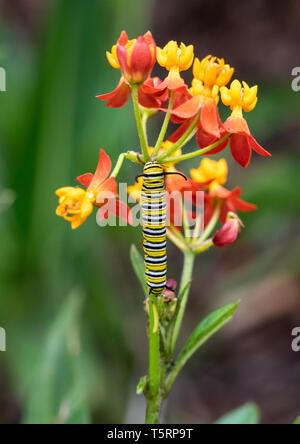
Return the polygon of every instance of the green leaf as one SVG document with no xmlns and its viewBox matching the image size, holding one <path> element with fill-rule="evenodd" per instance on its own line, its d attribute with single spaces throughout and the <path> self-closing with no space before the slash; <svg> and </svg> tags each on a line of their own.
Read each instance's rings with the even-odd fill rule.
<svg viewBox="0 0 300 444">
<path fill-rule="evenodd" d="M 293 423 L 294 424 L 299 424 L 300 426 L 300 417 L 299 415 Z"/>
<path fill-rule="evenodd" d="M 227 323 L 231 320 L 239 304 L 239 301 L 235 304 L 229 304 L 217 310 L 208 316 L 204 321 L 199 324 L 192 334 L 184 347 L 177 357 L 175 364 L 167 379 L 166 387 L 168 392 L 169 391 L 178 374 L 182 368 L 191 357 L 204 343 Z"/>
<path fill-rule="evenodd" d="M 255 425 L 259 424 L 260 417 L 260 413 L 259 409 L 254 403 L 249 403 L 225 415 L 216 422 L 216 424 L 221 425 L 238 425 L 242 424 L 251 425 Z"/>
<path fill-rule="evenodd" d="M 197 350 L 201 346 L 213 335 L 227 323 L 230 321 L 236 310 L 239 303 L 227 305 L 219 309 L 208 316 L 205 320 L 200 323 L 194 331 L 184 347 L 178 356 L 177 360 L 181 362 L 183 366 L 187 361 Z"/>
<path fill-rule="evenodd" d="M 25 408 L 25 414 L 23 422 L 27 424 L 63 424 L 70 423 L 85 424 L 89 422 L 89 414 L 85 405 L 86 383 L 86 378 L 81 358 L 81 348 L 79 330 L 79 321 L 82 303 L 82 296 L 75 290 L 66 300 L 54 320 L 47 333 L 44 343 L 44 349 L 37 366 L 32 369 L 32 377 L 29 395 Z"/>
<path fill-rule="evenodd" d="M 141 284 L 146 297 L 148 297 L 148 290 L 146 281 L 145 268 L 144 261 L 142 257 L 138 251 L 135 245 L 132 245 L 131 248 L 130 253 L 130 257 L 132 264 L 132 265 L 139 280 Z"/>
<path fill-rule="evenodd" d="M 136 394 L 139 395 L 143 394 L 144 391 L 148 382 L 148 377 L 146 376 L 142 376 L 144 377 L 141 377 L 137 386 L 136 390 Z"/>
</svg>

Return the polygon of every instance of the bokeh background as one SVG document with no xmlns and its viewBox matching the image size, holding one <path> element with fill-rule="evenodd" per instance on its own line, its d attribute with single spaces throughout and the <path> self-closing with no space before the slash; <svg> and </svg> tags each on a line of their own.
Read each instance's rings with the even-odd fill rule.
<svg viewBox="0 0 300 444">
<path fill-rule="evenodd" d="M 159 46 L 172 39 L 194 44 L 199 57 L 210 53 L 224 57 L 236 68 L 236 76 L 259 86 L 259 105 L 249 116 L 249 125 L 260 142 L 274 154 L 272 160 L 255 156 L 246 172 L 232 162 L 230 155 L 222 153 L 230 163 L 230 187 L 241 185 L 246 199 L 259 205 L 259 211 L 242 217 L 246 228 L 235 245 L 223 250 L 214 250 L 197 260 L 194 283 L 182 337 L 182 342 L 199 320 L 216 307 L 239 298 L 243 301 L 235 319 L 191 361 L 177 381 L 163 412 L 165 423 L 210 423 L 228 411 L 248 401 L 255 401 L 262 412 L 261 423 L 288 424 L 300 413 L 300 355 L 291 351 L 291 329 L 300 325 L 299 270 L 300 255 L 299 214 L 300 195 L 299 190 L 300 94 L 291 90 L 291 69 L 299 65 L 300 1 L 254 0 L 250 2 L 211 0 L 1 0 L 0 5 L 0 65 L 7 71 L 7 92 L 0 92 L 0 324 L 7 331 L 7 353 L 0 353 L 0 424 L 85 422 L 102 423 L 143 422 L 144 399 L 135 395 L 135 384 L 146 371 L 147 345 L 142 297 L 128 258 L 131 243 L 140 246 L 141 233 L 133 228 L 98 228 L 92 216 L 76 233 L 55 215 L 56 200 L 54 189 L 67 184 L 73 185 L 77 175 L 94 168 L 100 145 L 116 160 L 119 152 L 138 146 L 130 104 L 121 110 L 108 109 L 94 98 L 96 94 L 111 91 L 120 76 L 106 63 L 105 54 L 125 28 L 132 37 L 151 28 Z M 179 252 L 170 247 L 170 274 L 177 279 L 182 261 Z M 128 164 L 122 171 L 122 180 L 132 182 L 138 170 Z M 160 119 L 152 124 L 154 138 Z M 186 173 L 191 165 L 184 164 Z"/>
</svg>

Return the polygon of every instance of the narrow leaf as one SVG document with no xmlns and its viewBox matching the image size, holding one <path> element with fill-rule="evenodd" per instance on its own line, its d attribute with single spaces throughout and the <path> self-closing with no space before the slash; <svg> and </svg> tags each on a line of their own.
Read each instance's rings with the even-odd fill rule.
<svg viewBox="0 0 300 444">
<path fill-rule="evenodd" d="M 148 291 L 146 281 L 145 268 L 144 261 L 142 257 L 138 251 L 135 245 L 131 246 L 130 254 L 130 258 L 135 272 L 141 284 L 146 297 L 148 296 Z"/>
<path fill-rule="evenodd" d="M 215 333 L 223 326 L 230 321 L 238 306 L 238 302 L 237 304 L 230 304 L 225 306 L 209 315 L 204 321 L 200 323 L 194 331 L 181 352 L 180 353 L 177 359 L 180 362 L 182 362 L 182 366 L 186 363 L 189 358 L 196 352 L 198 348 L 202 345 Z"/>
<path fill-rule="evenodd" d="M 173 383 L 179 372 L 185 364 L 191 357 L 204 343 L 227 323 L 231 320 L 238 306 L 239 302 L 235 304 L 230 304 L 223 307 L 214 312 L 207 317 L 204 321 L 199 324 L 192 334 L 184 347 L 177 357 L 174 368 L 169 375 L 167 382 L 167 390 L 171 390 L 170 389 Z"/>
<path fill-rule="evenodd" d="M 221 425 L 239 425 L 243 424 L 250 425 L 255 425 L 259 424 L 260 417 L 260 413 L 259 409 L 254 403 L 249 403 L 225 415 L 216 422 L 216 424 Z"/>
</svg>

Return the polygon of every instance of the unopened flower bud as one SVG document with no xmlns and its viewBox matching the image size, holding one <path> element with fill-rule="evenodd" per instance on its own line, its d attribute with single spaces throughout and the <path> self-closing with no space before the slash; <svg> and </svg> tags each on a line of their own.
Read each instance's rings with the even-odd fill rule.
<svg viewBox="0 0 300 444">
<path fill-rule="evenodd" d="M 216 246 L 220 248 L 233 244 L 236 240 L 241 229 L 244 225 L 237 215 L 231 212 L 228 219 L 221 229 L 215 233 L 213 241 Z"/>
</svg>

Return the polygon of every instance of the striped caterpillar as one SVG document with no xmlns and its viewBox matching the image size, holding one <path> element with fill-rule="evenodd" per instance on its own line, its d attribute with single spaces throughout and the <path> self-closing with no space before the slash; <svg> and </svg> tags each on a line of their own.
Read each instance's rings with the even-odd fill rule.
<svg viewBox="0 0 300 444">
<path fill-rule="evenodd" d="M 142 217 L 143 239 L 144 256 L 146 271 L 146 279 L 149 292 L 157 296 L 166 288 L 167 264 L 167 252 L 166 229 L 166 204 L 165 173 L 162 166 L 159 163 L 155 162 L 149 162 L 145 165 L 142 177 L 143 178 L 141 202 L 142 208 Z"/>
<path fill-rule="evenodd" d="M 179 172 L 165 172 L 161 164 L 155 161 L 151 161 L 145 164 L 143 174 L 136 177 L 136 181 L 139 177 L 143 178 L 141 198 L 142 216 L 143 240 L 144 256 L 146 272 L 146 280 L 149 292 L 157 296 L 166 288 L 167 278 L 167 244 L 166 240 L 167 236 L 167 227 L 166 229 L 167 215 L 165 176 L 174 174 L 182 176 L 186 180 L 188 179 L 185 175 Z"/>
</svg>

